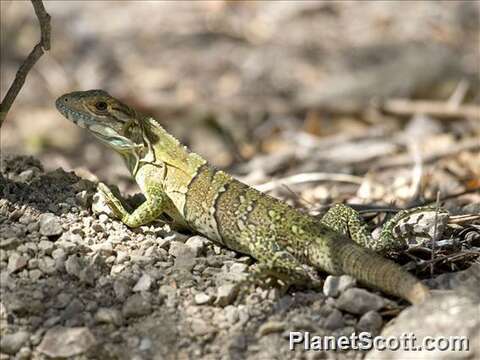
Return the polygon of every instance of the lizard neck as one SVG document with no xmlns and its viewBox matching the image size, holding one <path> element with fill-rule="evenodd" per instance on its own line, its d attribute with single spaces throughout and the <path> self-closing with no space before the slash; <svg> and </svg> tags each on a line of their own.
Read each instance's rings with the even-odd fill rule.
<svg viewBox="0 0 480 360">
<path fill-rule="evenodd" d="M 191 182 L 196 176 L 199 170 L 206 162 L 206 160 L 192 152 L 178 141 L 175 137 L 171 135 L 152 118 L 145 118 L 142 123 L 143 147 L 136 153 L 132 153 L 131 159 L 126 159 L 127 165 L 130 169 L 140 187 L 145 186 L 145 181 L 152 181 L 161 185 L 176 207 L 182 215 L 189 186 Z M 146 176 L 144 175 L 151 172 L 151 175 Z M 138 160 L 134 158 L 137 156 Z"/>
<path fill-rule="evenodd" d="M 144 117 L 137 122 L 142 125 L 136 128 L 137 131 L 131 132 L 130 137 L 137 146 L 124 152 L 118 151 L 125 161 L 126 165 L 133 177 L 136 177 L 138 170 L 145 165 L 149 164 L 170 169 L 169 173 L 180 174 L 182 178 L 186 178 L 191 179 L 196 173 L 198 168 L 207 162 L 197 154 L 192 152 L 178 141 L 175 137 L 170 134 L 152 118 Z"/>
<path fill-rule="evenodd" d="M 148 154 L 154 158 L 153 162 L 162 163 L 168 168 L 177 169 L 189 177 L 193 177 L 196 173 L 199 167 L 207 162 L 197 154 L 192 152 L 185 146 L 180 143 L 175 137 L 170 134 L 152 118 L 148 118 L 146 121 L 147 126 L 146 126 L 144 131 L 146 144 L 152 154 Z"/>
</svg>

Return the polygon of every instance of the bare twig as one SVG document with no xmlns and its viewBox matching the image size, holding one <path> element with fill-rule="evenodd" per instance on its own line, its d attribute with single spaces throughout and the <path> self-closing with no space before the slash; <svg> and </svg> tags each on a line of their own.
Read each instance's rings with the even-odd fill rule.
<svg viewBox="0 0 480 360">
<path fill-rule="evenodd" d="M 439 200 L 442 202 L 446 200 L 459 197 L 463 195 L 480 191 L 480 187 L 476 187 L 471 189 L 463 190 L 459 192 L 445 195 Z M 437 199 L 429 198 L 431 199 L 426 199 L 423 201 L 415 204 L 414 206 L 424 206 L 429 205 L 437 201 L 435 200 Z"/>
<path fill-rule="evenodd" d="M 466 214 L 464 215 L 460 215 L 450 216 L 448 223 L 451 224 L 459 224 L 464 225 L 472 223 L 476 221 L 480 220 L 480 213 L 479 215 L 475 214 Z"/>
<path fill-rule="evenodd" d="M 432 240 L 432 247 L 431 257 L 430 274 L 432 278 L 434 274 L 434 263 L 433 261 L 435 258 L 436 243 L 438 234 L 437 228 L 438 220 L 438 214 L 440 207 L 440 191 L 437 192 L 436 203 L 435 211 L 434 224 L 434 232 Z"/>
<path fill-rule="evenodd" d="M 470 85 L 468 81 L 464 79 L 459 82 L 454 91 L 447 101 L 448 106 L 451 108 L 455 109 L 459 107 L 463 102 L 468 91 Z"/>
<path fill-rule="evenodd" d="M 272 190 L 280 186 L 291 185 L 309 182 L 325 181 L 342 182 L 352 183 L 361 185 L 363 178 L 356 176 L 346 174 L 330 173 L 302 173 L 279 179 L 275 179 L 266 183 L 255 186 L 255 188 L 263 192 L 267 192 Z"/>
<path fill-rule="evenodd" d="M 480 119 L 480 106 L 468 104 L 453 106 L 447 102 L 443 101 L 416 101 L 405 99 L 390 99 L 383 104 L 382 108 L 385 112 L 397 115 L 410 116 L 416 114 L 423 114 L 432 116 L 439 119 L 458 118 L 467 118 Z"/>
<path fill-rule="evenodd" d="M 6 116 L 18 94 L 23 86 L 29 72 L 45 51 L 50 50 L 50 35 L 51 31 L 50 20 L 50 15 L 47 13 L 41 0 L 31 0 L 33 6 L 40 25 L 41 34 L 41 38 L 39 42 L 32 50 L 28 56 L 21 65 L 16 74 L 15 78 L 2 101 L 0 105 L 0 129 L 6 117 Z"/>
<path fill-rule="evenodd" d="M 433 151 L 429 154 L 424 154 L 423 159 L 423 164 L 427 164 L 438 160 L 444 158 L 455 155 L 462 151 L 476 151 L 480 149 L 480 143 L 477 138 L 468 138 L 456 144 L 451 146 L 447 149 L 437 150 Z M 387 157 L 379 160 L 375 165 L 375 170 L 390 168 L 400 166 L 409 166 L 415 163 L 414 162 L 409 154 L 399 154 L 399 155 Z"/>
<path fill-rule="evenodd" d="M 422 155 L 419 142 L 416 140 L 411 140 L 408 144 L 408 149 L 412 156 L 412 160 L 414 164 L 412 169 L 412 173 L 411 196 L 412 200 L 416 200 L 419 196 L 421 191 L 421 187 L 423 174 L 423 162 Z"/>
<path fill-rule="evenodd" d="M 420 264 L 421 270 L 422 271 L 426 269 L 428 267 L 432 266 L 432 262 L 434 264 L 444 261 L 454 262 L 458 260 L 463 260 L 466 258 L 476 257 L 480 255 L 480 251 L 461 251 L 459 252 L 454 254 L 448 255 L 443 255 L 443 254 L 438 256 L 433 259 L 427 260 L 422 260 L 422 263 Z"/>
</svg>

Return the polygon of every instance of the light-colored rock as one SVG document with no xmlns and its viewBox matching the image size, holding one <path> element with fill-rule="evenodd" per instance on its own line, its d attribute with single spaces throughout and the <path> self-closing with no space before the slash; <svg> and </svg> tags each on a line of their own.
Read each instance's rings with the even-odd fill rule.
<svg viewBox="0 0 480 360">
<path fill-rule="evenodd" d="M 85 353 L 96 344 L 96 340 L 94 336 L 87 327 L 73 327 L 71 328 L 59 326 L 49 329 L 46 333 L 37 349 L 40 352 L 50 357 L 54 358 L 69 357 Z"/>
<path fill-rule="evenodd" d="M 153 278 L 149 275 L 150 274 L 144 273 L 138 280 L 132 290 L 134 292 L 148 291 L 150 288 L 153 282 Z"/>
<path fill-rule="evenodd" d="M 58 217 L 51 213 L 45 213 L 40 215 L 39 220 L 40 228 L 40 232 L 42 235 L 49 236 L 56 236 L 62 234 L 63 230 L 60 222 L 58 218 Z"/>
<path fill-rule="evenodd" d="M 41 240 L 38 244 L 38 249 L 44 253 L 44 254 L 49 255 L 51 254 L 54 248 L 54 243 L 51 241 L 45 240 Z"/>
<path fill-rule="evenodd" d="M 124 251 L 117 251 L 116 259 L 115 260 L 115 264 L 120 264 L 124 263 L 124 262 L 129 260 L 130 257 L 128 253 Z"/>
<path fill-rule="evenodd" d="M 46 274 L 53 274 L 56 270 L 56 264 L 54 260 L 50 257 L 49 256 L 45 256 L 39 259 L 39 261 L 38 266 L 41 271 Z"/>
<path fill-rule="evenodd" d="M 12 355 L 16 354 L 20 349 L 28 340 L 30 336 L 30 333 L 25 331 L 19 331 L 12 334 L 7 334 L 0 336 L 0 352 L 7 354 Z"/>
<path fill-rule="evenodd" d="M 363 314 L 369 311 L 376 311 L 380 309 L 384 306 L 385 302 L 383 298 L 364 289 L 356 288 L 351 288 L 344 291 L 340 296 L 336 302 L 337 308 L 347 311 L 354 314 Z"/>
<path fill-rule="evenodd" d="M 113 285 L 114 292 L 118 300 L 119 300 L 123 301 L 130 293 L 130 287 L 127 282 L 126 280 L 120 278 L 120 279 L 115 280 L 114 284 Z"/>
<path fill-rule="evenodd" d="M 279 333 L 285 330 L 285 323 L 278 321 L 269 321 L 261 325 L 258 331 L 259 336 L 264 336 L 273 333 Z"/>
<path fill-rule="evenodd" d="M 29 278 L 34 282 L 41 278 L 43 274 L 41 270 L 37 269 L 34 269 L 29 271 Z"/>
<path fill-rule="evenodd" d="M 195 255 L 192 249 L 185 244 L 181 242 L 177 241 L 173 241 L 170 243 L 169 254 L 169 255 L 173 256 L 176 258 L 182 258 L 195 257 Z"/>
<path fill-rule="evenodd" d="M 106 323 L 113 324 L 119 326 L 122 324 L 123 320 L 122 314 L 119 310 L 112 308 L 101 308 L 96 311 L 94 318 L 96 322 L 99 323 Z"/>
<path fill-rule="evenodd" d="M 439 348 L 428 351 L 412 351 L 401 347 L 395 350 L 371 351 L 366 356 L 366 360 L 439 360 L 462 359 L 480 359 L 480 302 L 478 297 L 471 297 L 450 293 L 451 294 L 436 295 L 421 304 L 407 308 L 393 321 L 382 330 L 381 335 L 386 338 L 391 337 L 400 338 L 406 334 L 413 334 L 415 338 L 415 345 L 420 347 L 426 337 L 446 340 L 436 344 L 442 345 L 443 350 Z M 455 348 L 443 348 L 456 337 Z M 468 341 L 468 350 L 465 348 Z M 477 282 L 477 292 L 479 287 Z"/>
<path fill-rule="evenodd" d="M 233 305 L 227 305 L 223 310 L 223 316 L 227 327 L 230 327 L 237 323 L 239 319 L 239 308 Z"/>
<path fill-rule="evenodd" d="M 60 237 L 55 243 L 57 245 L 62 243 L 63 242 L 68 242 L 76 244 L 83 243 L 83 239 L 81 235 L 77 233 L 68 232 L 64 232 Z"/>
<path fill-rule="evenodd" d="M 235 284 L 231 284 L 227 283 L 227 284 L 222 285 L 218 288 L 217 293 L 217 298 L 215 303 L 220 306 L 225 306 L 231 304 L 235 299 L 238 293 L 238 288 Z"/>
<path fill-rule="evenodd" d="M 147 351 L 151 349 L 153 344 L 152 345 L 152 341 L 150 337 L 149 337 L 146 336 L 141 338 L 138 348 L 141 351 Z"/>
<path fill-rule="evenodd" d="M 64 259 L 66 256 L 65 250 L 62 248 L 58 248 L 54 250 L 53 250 L 51 254 L 51 256 L 55 259 Z"/>
<path fill-rule="evenodd" d="M 337 276 L 330 275 L 326 278 L 323 289 L 324 296 L 336 297 L 344 291 L 355 286 L 356 284 L 356 279 L 348 275 Z"/>
<path fill-rule="evenodd" d="M 215 331 L 214 327 L 210 324 L 204 320 L 200 318 L 195 318 L 191 320 L 191 329 L 193 334 L 197 336 L 200 336 L 207 335 Z"/>
<path fill-rule="evenodd" d="M 190 237 L 185 243 L 186 246 L 191 249 L 195 256 L 199 256 L 200 255 L 204 252 L 206 244 L 210 241 L 209 240 L 201 236 L 196 236 Z"/>
<path fill-rule="evenodd" d="M 65 269 L 67 273 L 73 276 L 80 277 L 80 274 L 82 270 L 82 267 L 78 258 L 76 255 L 72 255 L 68 257 L 68 258 L 65 262 Z"/>
<path fill-rule="evenodd" d="M 111 267 L 111 272 L 110 270 L 111 275 L 116 275 L 121 273 L 125 270 L 126 266 L 125 264 L 116 264 Z"/>
<path fill-rule="evenodd" d="M 205 293 L 201 292 L 202 293 L 197 293 L 194 298 L 195 304 L 200 305 L 209 304 L 213 301 L 213 297 Z"/>
<path fill-rule="evenodd" d="M 109 207 L 105 198 L 101 192 L 96 192 L 93 196 L 92 201 L 92 205 L 91 207 L 94 214 L 106 214 L 110 217 L 115 219 L 115 216 L 112 211 L 110 207 Z"/>
<path fill-rule="evenodd" d="M 35 175 L 35 173 L 33 169 L 29 169 L 22 171 L 17 177 L 19 181 L 23 182 L 27 182 L 33 179 Z"/>
<path fill-rule="evenodd" d="M 246 272 L 247 272 L 248 266 L 247 264 L 235 262 L 231 265 L 230 270 L 231 273 L 242 274 Z"/>
<path fill-rule="evenodd" d="M 113 248 L 112 243 L 107 240 L 97 244 L 93 244 L 91 247 L 92 250 L 96 252 L 98 252 L 104 255 L 108 256 L 112 254 L 113 254 Z"/>
<path fill-rule="evenodd" d="M 8 259 L 8 263 L 7 267 L 9 272 L 12 273 L 19 271 L 23 269 L 27 266 L 28 262 L 28 259 L 17 252 L 12 252 L 9 257 Z"/>
</svg>

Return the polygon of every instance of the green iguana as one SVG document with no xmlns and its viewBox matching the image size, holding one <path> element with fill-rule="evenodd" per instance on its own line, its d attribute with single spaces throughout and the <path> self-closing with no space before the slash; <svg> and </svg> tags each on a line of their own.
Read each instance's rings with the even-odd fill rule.
<svg viewBox="0 0 480 360">
<path fill-rule="evenodd" d="M 152 222 L 164 212 L 178 222 L 222 245 L 255 258 L 259 262 L 257 270 L 259 274 L 266 274 L 290 284 L 312 284 L 312 280 L 303 265 L 308 265 L 335 275 L 349 274 L 363 283 L 408 300 L 412 303 L 419 303 L 429 296 L 429 289 L 416 278 L 393 262 L 377 254 L 402 246 L 391 230 L 400 219 L 410 215 L 409 211 L 400 212 L 383 228 L 381 237 L 377 240 L 373 239 L 355 210 L 345 205 L 335 205 L 320 221 L 235 179 L 226 173 L 211 166 L 202 157 L 190 151 L 158 124 L 153 118 L 142 115 L 111 96 L 103 90 L 92 90 L 68 93 L 57 99 L 56 108 L 67 118 L 90 132 L 121 155 L 147 200 L 130 214 L 105 184 L 100 183 L 98 187 L 115 216 L 128 226 L 133 228 Z"/>
</svg>

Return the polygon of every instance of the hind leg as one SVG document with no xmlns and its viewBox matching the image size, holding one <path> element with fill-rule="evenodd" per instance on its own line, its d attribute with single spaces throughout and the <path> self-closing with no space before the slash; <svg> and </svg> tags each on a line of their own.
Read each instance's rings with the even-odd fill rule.
<svg viewBox="0 0 480 360">
<path fill-rule="evenodd" d="M 342 204 L 336 204 L 325 214 L 321 220 L 321 223 L 333 230 L 349 237 L 354 241 L 359 244 L 374 251 L 382 253 L 403 248 L 405 244 L 400 242 L 387 234 L 375 240 L 371 235 L 366 224 L 360 216 L 358 212 L 349 206 Z"/>
<path fill-rule="evenodd" d="M 333 230 L 349 237 L 359 244 L 380 253 L 384 253 L 392 251 L 399 251 L 405 249 L 409 243 L 416 241 L 417 238 L 433 238 L 433 231 L 435 227 L 435 220 L 437 223 L 437 236 L 442 233 L 447 223 L 449 215 L 445 209 L 439 209 L 438 211 L 432 207 L 419 207 L 400 211 L 385 223 L 378 239 L 374 239 L 368 230 L 367 226 L 356 211 L 348 206 L 343 204 L 338 204 L 329 209 L 320 222 Z"/>
<path fill-rule="evenodd" d="M 262 282 L 268 284 L 268 281 L 277 280 L 281 281 L 284 286 L 288 287 L 292 285 L 298 285 L 310 287 L 321 287 L 321 282 L 314 279 L 310 276 L 303 266 L 303 264 L 290 253 L 280 247 L 272 238 L 259 244 L 250 246 L 251 255 L 255 257 L 258 261 L 257 268 L 250 275 L 248 281 L 254 283 Z"/>
</svg>

